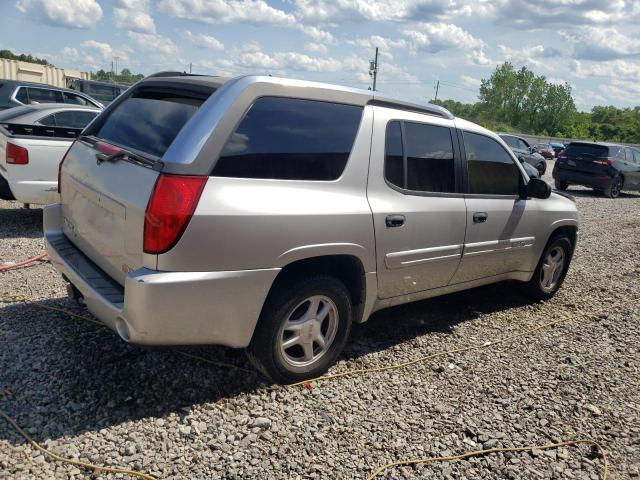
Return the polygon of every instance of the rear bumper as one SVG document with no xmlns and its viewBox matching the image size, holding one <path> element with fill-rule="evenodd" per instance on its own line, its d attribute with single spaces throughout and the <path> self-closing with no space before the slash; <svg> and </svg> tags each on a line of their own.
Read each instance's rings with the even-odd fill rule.
<svg viewBox="0 0 640 480">
<path fill-rule="evenodd" d="M 118 284 L 101 270 L 66 238 L 61 229 L 60 205 L 55 204 L 44 207 L 45 246 L 51 262 L 81 293 L 88 308 L 97 318 L 128 342 L 150 345 L 215 344 L 244 348 L 249 344 L 261 310 L 269 290 L 280 269 L 276 268 L 271 269 L 213 272 L 164 272 L 141 268 L 130 273 L 126 278 L 124 287 Z"/>
<path fill-rule="evenodd" d="M 17 201 L 24 203 L 43 205 L 58 202 L 57 181 L 16 181 L 8 180 L 8 186 L 12 194 Z"/>
<path fill-rule="evenodd" d="M 565 169 L 554 168 L 553 173 L 553 177 L 555 180 L 568 182 L 570 184 L 576 184 L 600 189 L 604 189 L 611 185 L 612 177 L 602 173 L 589 173 Z"/>
</svg>

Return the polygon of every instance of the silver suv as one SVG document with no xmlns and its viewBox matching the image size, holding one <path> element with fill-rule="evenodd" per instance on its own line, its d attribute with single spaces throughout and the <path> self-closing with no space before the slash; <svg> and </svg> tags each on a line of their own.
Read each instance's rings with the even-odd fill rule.
<svg viewBox="0 0 640 480">
<path fill-rule="evenodd" d="M 347 340 L 353 322 L 365 322 L 375 310 L 505 280 L 523 281 L 524 291 L 535 299 L 549 299 L 563 283 L 576 244 L 578 216 L 575 204 L 538 179 L 530 180 L 501 138 L 436 106 L 413 104 L 366 91 L 303 81 L 260 76 L 233 78 L 155 75 L 138 83 L 107 107 L 72 146 L 60 166 L 61 203 L 45 207 L 44 224 L 47 250 L 53 263 L 72 285 L 70 293 L 83 299 L 90 311 L 127 341 L 146 345 L 217 344 L 245 348 L 256 367 L 276 382 L 292 382 L 321 374 L 336 360 Z"/>
</svg>

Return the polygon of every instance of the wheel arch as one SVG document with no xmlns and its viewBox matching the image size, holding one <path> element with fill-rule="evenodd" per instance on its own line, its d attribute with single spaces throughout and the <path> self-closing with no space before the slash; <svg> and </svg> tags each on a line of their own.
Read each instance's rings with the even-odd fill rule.
<svg viewBox="0 0 640 480">
<path fill-rule="evenodd" d="M 368 296 L 367 292 L 371 287 L 368 282 L 364 264 L 358 256 L 350 254 L 333 254 L 309 257 L 295 260 L 282 267 L 271 287 L 265 303 L 274 292 L 293 284 L 303 278 L 321 274 L 332 276 L 343 282 L 349 292 L 354 312 L 354 322 L 358 323 L 363 321 Z"/>
</svg>

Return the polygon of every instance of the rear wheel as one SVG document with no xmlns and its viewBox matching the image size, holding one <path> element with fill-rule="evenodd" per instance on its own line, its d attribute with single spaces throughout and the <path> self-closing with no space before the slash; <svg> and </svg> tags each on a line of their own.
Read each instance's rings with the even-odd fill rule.
<svg viewBox="0 0 640 480">
<path fill-rule="evenodd" d="M 563 235 L 557 235 L 550 239 L 540 259 L 532 278 L 527 282 L 523 284 L 523 292 L 528 296 L 537 300 L 546 300 L 551 298 L 561 286 L 563 282 L 569 267 L 573 252 L 573 245 L 567 236 Z"/>
<path fill-rule="evenodd" d="M 332 277 L 323 275 L 312 277 L 296 284 L 276 287 L 267 300 L 247 352 L 248 357 L 255 367 L 272 380 L 278 383 L 290 383 L 316 377 L 325 372 L 335 361 L 345 345 L 350 332 L 352 320 L 352 307 L 349 292 L 342 282 Z"/>
<path fill-rule="evenodd" d="M 564 191 L 567 190 L 568 186 L 568 182 L 565 181 L 555 180 L 555 188 L 558 190 Z"/>
<path fill-rule="evenodd" d="M 623 185 L 623 179 L 619 174 L 613 178 L 609 186 L 603 190 L 604 195 L 609 198 L 616 198 L 620 195 Z"/>
</svg>

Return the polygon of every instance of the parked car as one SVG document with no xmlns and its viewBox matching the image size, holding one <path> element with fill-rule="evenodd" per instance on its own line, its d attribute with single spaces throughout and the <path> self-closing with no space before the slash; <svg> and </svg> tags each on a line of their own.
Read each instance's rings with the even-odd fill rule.
<svg viewBox="0 0 640 480">
<path fill-rule="evenodd" d="M 550 299 L 563 282 L 575 245 L 578 220 L 576 205 L 538 179 L 527 180 L 521 165 L 497 135 L 433 105 L 410 103 L 373 92 L 305 81 L 259 76 L 233 78 L 155 75 L 141 81 L 113 102 L 83 133 L 64 157 L 60 170 L 60 203 L 44 207 L 45 244 L 52 263 L 71 283 L 70 293 L 84 300 L 89 310 L 128 342 L 153 345 L 184 344 L 219 344 L 247 349 L 249 358 L 260 371 L 279 383 L 319 376 L 337 359 L 349 335 L 352 322 L 364 322 L 378 309 L 505 280 L 521 280 L 526 293 L 536 299 Z"/>
<path fill-rule="evenodd" d="M 99 101 L 106 106 L 129 87 L 128 85 L 99 81 L 74 79 L 69 85 L 70 88 L 84 93 Z"/>
<path fill-rule="evenodd" d="M 540 178 L 546 171 L 547 165 L 544 157 L 538 153 L 534 151 L 527 141 L 520 137 L 508 134 L 498 134 L 500 136 L 513 152 L 523 165 L 526 163 L 536 168 Z"/>
<path fill-rule="evenodd" d="M 606 197 L 613 198 L 618 197 L 622 190 L 640 190 L 640 150 L 611 143 L 579 142 L 571 142 L 559 156 L 554 166 L 553 173 L 556 189 L 565 190 L 572 184 L 587 186 L 603 192 Z"/>
<path fill-rule="evenodd" d="M 101 103 L 82 93 L 72 90 L 39 83 L 35 83 L 12 80 L 0 80 L 0 110 L 25 105 L 52 103 L 68 104 L 86 106 L 97 108 L 104 107 Z"/>
<path fill-rule="evenodd" d="M 541 155 L 546 159 L 553 159 L 555 158 L 555 154 L 554 150 L 550 144 L 538 143 L 533 146 L 533 150 Z"/>
<path fill-rule="evenodd" d="M 550 143 L 550 145 L 552 148 L 554 152 L 555 157 L 557 158 L 558 154 L 562 152 L 565 148 L 566 147 L 564 143 Z"/>
<path fill-rule="evenodd" d="M 27 204 L 44 204 L 58 201 L 57 188 L 57 174 L 60 161 L 66 151 L 85 126 L 96 117 L 100 110 L 96 108 L 77 105 L 42 104 L 11 108 L 0 112 L 0 198 L 7 200 L 15 200 Z"/>
</svg>

